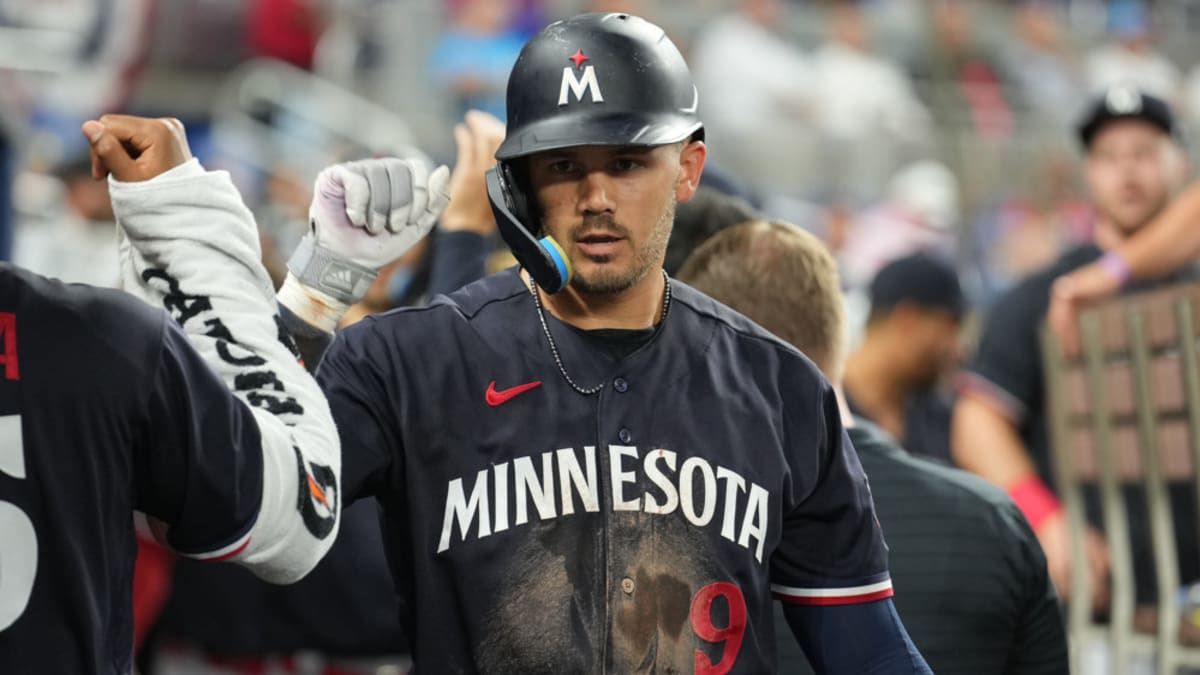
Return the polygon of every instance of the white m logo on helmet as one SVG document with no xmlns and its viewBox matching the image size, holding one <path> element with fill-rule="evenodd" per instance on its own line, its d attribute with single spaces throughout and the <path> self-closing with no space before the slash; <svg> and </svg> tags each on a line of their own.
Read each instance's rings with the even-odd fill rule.
<svg viewBox="0 0 1200 675">
<path fill-rule="evenodd" d="M 603 102 L 603 98 L 598 84 L 593 65 L 586 65 L 581 78 L 577 78 L 573 68 L 568 66 L 563 69 L 558 106 L 568 105 L 568 91 L 573 93 L 576 101 L 581 102 L 585 91 L 590 93 L 593 104 Z"/>
</svg>

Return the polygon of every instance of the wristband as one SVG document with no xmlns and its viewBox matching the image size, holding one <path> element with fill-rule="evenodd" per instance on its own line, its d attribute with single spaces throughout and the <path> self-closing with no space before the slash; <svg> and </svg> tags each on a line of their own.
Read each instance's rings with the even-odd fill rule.
<svg viewBox="0 0 1200 675">
<path fill-rule="evenodd" d="M 1096 262 L 1101 268 L 1118 282 L 1118 286 L 1123 288 L 1130 280 L 1132 276 L 1132 270 L 1127 260 L 1120 254 L 1116 250 L 1107 252 Z"/>
<path fill-rule="evenodd" d="M 333 334 L 339 321 L 349 308 L 350 304 L 342 302 L 302 283 L 290 272 L 276 295 L 278 303 L 286 308 L 302 321 L 322 333 Z M 290 327 L 294 333 L 296 327 Z"/>
<path fill-rule="evenodd" d="M 1009 488 L 1008 493 L 1010 497 L 1025 516 L 1035 533 L 1047 519 L 1061 510 L 1061 503 L 1041 479 L 1034 475 L 1020 481 Z"/>
<path fill-rule="evenodd" d="M 345 260 L 332 251 L 317 244 L 311 234 L 303 237 L 287 264 L 289 270 L 301 284 L 319 292 L 347 305 L 354 304 L 364 297 L 378 274 L 375 270 Z"/>
</svg>

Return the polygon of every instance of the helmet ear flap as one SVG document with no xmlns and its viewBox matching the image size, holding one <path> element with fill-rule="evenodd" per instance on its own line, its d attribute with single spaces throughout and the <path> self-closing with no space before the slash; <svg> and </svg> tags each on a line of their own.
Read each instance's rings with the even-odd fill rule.
<svg viewBox="0 0 1200 675">
<path fill-rule="evenodd" d="M 524 167 L 517 167 L 514 162 L 497 162 L 496 166 L 500 174 L 502 186 L 507 197 L 507 204 L 510 210 L 520 223 L 535 236 L 541 232 L 540 219 L 531 207 L 528 191 L 529 181 L 523 179 Z"/>
<path fill-rule="evenodd" d="M 499 162 L 485 174 L 488 195 L 500 234 L 513 253 L 521 267 L 527 270 L 536 283 L 548 293 L 557 293 L 569 283 L 572 273 L 570 263 L 560 245 L 549 236 L 538 239 L 540 227 L 534 224 L 540 220 L 529 207 L 529 200 L 523 183 L 516 180 L 515 173 L 508 162 Z"/>
</svg>

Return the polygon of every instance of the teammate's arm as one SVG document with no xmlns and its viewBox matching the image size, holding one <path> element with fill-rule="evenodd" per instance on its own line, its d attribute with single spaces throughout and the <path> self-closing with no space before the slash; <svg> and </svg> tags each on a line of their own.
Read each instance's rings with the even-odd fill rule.
<svg viewBox="0 0 1200 675">
<path fill-rule="evenodd" d="M 1080 268 L 1062 277 L 1055 283 L 1047 320 L 1069 354 L 1079 350 L 1078 332 L 1075 321 L 1078 310 L 1085 304 L 1110 297 L 1119 291 L 1128 281 L 1148 279 L 1176 270 L 1200 256 L 1200 228 L 1195 227 L 1200 218 L 1200 181 L 1196 181 L 1170 203 L 1165 210 L 1099 261 Z"/>
<path fill-rule="evenodd" d="M 479 111 L 469 111 L 464 120 L 453 129 L 458 155 L 449 182 L 450 200 L 438 227 L 438 237 L 430 267 L 429 296 L 449 293 L 485 276 L 489 240 L 498 227 L 487 195 L 485 174 L 495 163 L 495 154 L 506 135 L 504 124 L 492 115 Z"/>
<path fill-rule="evenodd" d="M 895 674 L 930 673 L 929 668 L 911 641 L 890 600 L 893 593 L 887 562 L 887 552 L 865 474 L 842 424 L 840 408 L 832 388 L 822 379 L 815 396 L 796 391 L 802 410 L 809 410 L 807 422 L 788 428 L 790 442 L 817 449 L 817 475 L 809 481 L 797 481 L 792 493 L 784 496 L 785 515 L 780 543 L 771 559 L 772 593 L 783 603 L 784 612 L 796 638 L 818 673 L 857 674 L 866 673 Z M 812 467 L 796 465 L 796 476 L 812 475 Z M 812 410 L 818 411 L 817 420 L 812 419 Z"/>
<path fill-rule="evenodd" d="M 108 175 L 120 242 L 123 285 L 127 291 L 167 310 L 183 331 L 169 326 L 163 330 L 162 349 L 147 396 L 145 421 L 138 452 L 148 465 L 134 468 L 140 478 L 139 501 L 150 511 L 165 515 L 171 527 L 166 538 L 182 552 L 200 558 L 218 557 L 240 561 L 268 581 L 293 582 L 315 566 L 336 537 L 340 494 L 340 447 L 332 418 L 318 386 L 299 364 L 277 322 L 273 288 L 260 262 L 256 225 L 225 172 L 205 172 L 189 154 L 183 128 L 177 120 L 106 116 L 84 124 L 97 177 Z"/>
</svg>

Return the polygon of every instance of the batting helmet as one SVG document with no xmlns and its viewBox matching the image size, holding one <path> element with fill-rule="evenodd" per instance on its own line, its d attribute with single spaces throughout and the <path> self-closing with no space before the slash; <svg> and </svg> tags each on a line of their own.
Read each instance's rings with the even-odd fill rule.
<svg viewBox="0 0 1200 675">
<path fill-rule="evenodd" d="M 527 182 L 516 160 L 542 151 L 586 145 L 658 146 L 690 139 L 703 140 L 703 127 L 697 115 L 698 93 L 683 57 L 661 28 L 639 17 L 617 13 L 581 15 L 549 25 L 525 45 L 509 77 L 507 92 L 507 133 L 496 155 L 499 164 L 488 176 L 488 191 L 501 233 L 519 262 L 547 292 L 555 293 L 568 283 L 571 271 L 561 248 L 549 236 L 539 241 L 540 219 L 530 198 Z"/>
</svg>

